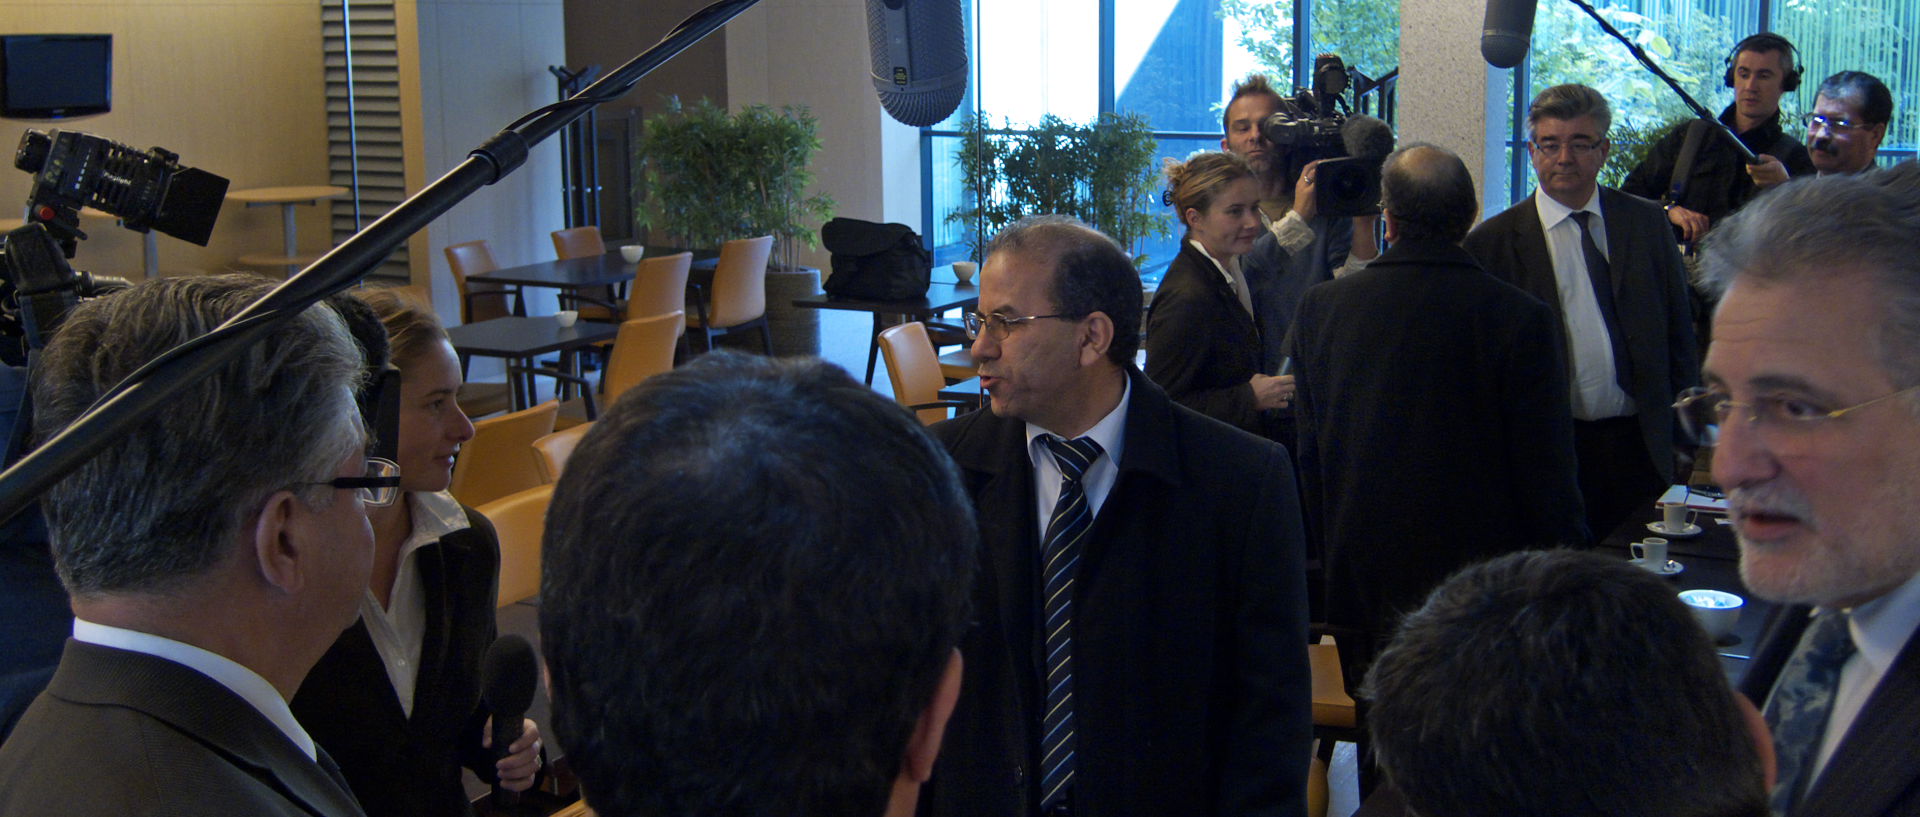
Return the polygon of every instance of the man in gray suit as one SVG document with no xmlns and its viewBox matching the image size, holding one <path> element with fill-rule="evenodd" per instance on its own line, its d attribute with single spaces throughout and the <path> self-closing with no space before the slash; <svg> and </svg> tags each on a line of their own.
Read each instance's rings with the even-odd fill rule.
<svg viewBox="0 0 1920 817">
<path fill-rule="evenodd" d="M 1920 167 L 1909 162 L 1884 171 L 1796 181 L 1757 199 L 1710 233 L 1705 250 L 1705 282 L 1721 295 L 1704 370 L 1705 388 L 1682 396 L 1680 418 L 1703 443 L 1715 444 L 1712 473 L 1728 493 L 1729 515 L 1740 544 L 1742 578 L 1753 593 L 1783 605 L 1757 647 L 1741 689 L 1761 705 L 1774 734 L 1780 770 L 1772 801 L 1774 814 L 1795 817 L 1920 815 L 1920 637 L 1920 375 L 1920 262 L 1911 245 L 1920 223 Z"/>
<path fill-rule="evenodd" d="M 350 815 L 362 813 L 327 757 L 293 718 L 287 703 L 311 667 L 356 616 L 371 566 L 374 545 L 362 503 L 394 499 L 398 467 L 365 459 L 366 436 L 353 399 L 362 361 L 340 318 L 322 304 L 301 314 L 152 414 L 125 437 L 61 481 L 44 498 L 55 562 L 75 615 L 74 630 L 48 688 L 31 704 L 0 753 L 0 813 Z M 270 289 L 271 282 L 250 275 L 158 279 L 76 308 L 41 357 L 33 392 L 40 436 L 56 433 L 124 376 L 166 350 L 212 329 Z"/>
<path fill-rule="evenodd" d="M 1565 334 L 1579 481 L 1591 533 L 1601 538 L 1661 493 L 1676 477 L 1672 394 L 1697 382 L 1697 351 L 1690 318 L 1684 267 L 1658 205 L 1596 184 L 1607 155 L 1611 113 L 1605 98 L 1585 85 L 1559 85 L 1544 90 L 1533 100 L 1528 117 L 1531 136 L 1528 146 L 1540 185 L 1533 196 L 1479 225 L 1464 244 L 1488 272 L 1531 293 L 1554 309 Z"/>
</svg>

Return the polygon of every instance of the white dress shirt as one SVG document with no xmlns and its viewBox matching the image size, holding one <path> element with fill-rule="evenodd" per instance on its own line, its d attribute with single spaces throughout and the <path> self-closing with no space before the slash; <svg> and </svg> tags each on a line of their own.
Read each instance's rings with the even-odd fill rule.
<svg viewBox="0 0 1920 817">
<path fill-rule="evenodd" d="M 1215 266 L 1232 289 L 1240 303 L 1250 316 L 1254 315 L 1249 290 L 1241 270 L 1240 260 L 1238 256 L 1233 257 L 1224 265 L 1217 259 L 1197 240 L 1189 240 L 1188 243 Z"/>
<path fill-rule="evenodd" d="M 1571 216 L 1576 212 L 1591 212 L 1587 223 L 1602 257 L 1608 253 L 1605 223 L 1597 186 L 1590 200 L 1577 211 L 1536 190 L 1533 196 L 1550 254 L 1572 362 L 1570 382 L 1572 415 L 1577 420 L 1595 420 L 1631 415 L 1636 410 L 1631 398 L 1619 387 L 1609 333 L 1594 293 L 1582 246 L 1580 226 Z"/>
<path fill-rule="evenodd" d="M 1117 405 L 1082 436 L 1090 437 L 1102 447 L 1103 455 L 1094 461 L 1082 475 L 1081 485 L 1091 515 L 1096 517 L 1117 479 L 1117 463 L 1123 454 L 1125 416 L 1130 399 L 1131 377 L 1126 379 L 1122 396 Z M 1048 524 L 1058 500 L 1063 476 L 1055 459 L 1041 436 L 1054 433 L 1028 422 L 1026 426 L 1028 455 L 1033 465 L 1038 527 L 1043 543 Z"/>
<path fill-rule="evenodd" d="M 425 588 L 418 568 L 417 551 L 451 533 L 471 526 L 459 502 L 448 493 L 407 492 L 403 495 L 408 503 L 412 521 L 412 533 L 401 546 L 397 557 L 399 562 L 387 604 L 384 608 L 370 588 L 364 592 L 360 604 L 361 618 L 382 661 L 404 713 L 411 716 L 425 628 Z"/>
<path fill-rule="evenodd" d="M 1920 627 L 1920 576 L 1915 576 L 1889 593 L 1852 609 L 1848 626 L 1857 651 L 1843 665 L 1824 736 L 1808 780 L 1815 780 L 1900 652 Z"/>
<path fill-rule="evenodd" d="M 253 707 L 276 727 L 310 759 L 318 761 L 314 741 L 296 720 L 285 699 L 266 679 L 244 666 L 225 657 L 198 647 L 152 634 L 90 622 L 76 617 L 73 626 L 73 638 L 80 642 L 149 655 L 177 663 L 202 674 L 230 690 Z"/>
</svg>

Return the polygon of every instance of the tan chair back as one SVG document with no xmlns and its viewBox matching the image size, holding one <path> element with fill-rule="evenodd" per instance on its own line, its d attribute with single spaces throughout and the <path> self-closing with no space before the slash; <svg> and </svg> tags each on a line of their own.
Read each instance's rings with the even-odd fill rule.
<svg viewBox="0 0 1920 817">
<path fill-rule="evenodd" d="M 599 256 L 605 254 L 606 250 L 599 227 L 590 225 L 554 231 L 550 234 L 558 258 L 565 259 Z"/>
<path fill-rule="evenodd" d="M 475 422 L 473 438 L 463 445 L 455 464 L 449 490 L 462 503 L 475 507 L 498 498 L 542 484 L 540 466 L 533 448 L 534 441 L 553 432 L 559 402 L 549 401 L 527 409 Z"/>
<path fill-rule="evenodd" d="M 763 317 L 766 311 L 765 278 L 772 245 L 772 235 L 726 242 L 721 249 L 711 291 L 711 301 L 708 311 L 709 325 L 715 327 L 732 327 Z"/>
<path fill-rule="evenodd" d="M 496 606 L 501 607 L 535 596 L 539 593 L 541 573 L 541 546 L 545 514 L 550 503 L 553 490 L 553 485 L 541 485 L 496 499 L 475 508 L 493 524 L 500 545 L 500 558 Z"/>
<path fill-rule="evenodd" d="M 939 401 L 938 391 L 946 384 L 923 323 L 915 321 L 890 327 L 879 334 L 878 339 L 896 401 L 907 407 Z M 947 418 L 946 407 L 919 409 L 916 414 L 925 425 Z"/>
<path fill-rule="evenodd" d="M 637 265 L 635 277 L 627 303 L 625 318 L 630 319 L 643 318 L 685 310 L 687 284 L 692 258 L 690 251 L 673 255 L 645 258 Z"/>
<path fill-rule="evenodd" d="M 685 327 L 684 311 L 677 310 L 664 314 L 624 321 L 618 331 L 602 383 L 601 411 L 611 408 L 621 395 L 647 378 L 672 369 L 678 339 Z"/>
<path fill-rule="evenodd" d="M 448 246 L 444 250 L 460 298 L 462 323 L 470 323 L 511 315 L 510 300 L 511 292 L 496 285 L 483 282 L 469 283 L 468 276 L 491 272 L 499 268 L 492 255 L 487 240 L 476 240 Z"/>
<path fill-rule="evenodd" d="M 593 423 L 583 423 L 547 435 L 534 441 L 533 446 L 538 454 L 537 461 L 540 466 L 542 481 L 550 484 L 557 481 L 564 469 L 565 464 L 583 436 L 591 427 Z"/>
</svg>

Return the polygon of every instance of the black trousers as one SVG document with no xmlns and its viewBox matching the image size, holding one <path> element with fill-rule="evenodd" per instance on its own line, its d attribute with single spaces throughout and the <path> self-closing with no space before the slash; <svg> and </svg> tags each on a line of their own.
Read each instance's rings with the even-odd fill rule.
<svg viewBox="0 0 1920 817">
<path fill-rule="evenodd" d="M 1575 420 L 1574 427 L 1579 486 L 1583 498 L 1588 526 L 1597 544 L 1637 512 L 1650 505 L 1666 488 L 1647 451 L 1636 415 L 1591 421 Z"/>
</svg>

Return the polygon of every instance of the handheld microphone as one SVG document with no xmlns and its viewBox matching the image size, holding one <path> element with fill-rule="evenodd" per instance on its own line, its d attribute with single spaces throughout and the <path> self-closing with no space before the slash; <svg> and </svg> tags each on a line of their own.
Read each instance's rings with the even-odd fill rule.
<svg viewBox="0 0 1920 817">
<path fill-rule="evenodd" d="M 512 743 L 522 737 L 524 712 L 531 706 L 538 682 L 538 661 L 531 645 L 523 636 L 508 634 L 498 638 L 489 648 L 484 657 L 481 669 L 482 697 L 492 717 L 491 740 L 493 757 L 497 760 L 506 756 Z M 518 803 L 518 793 L 503 789 L 496 783 L 493 787 L 494 803 L 504 805 Z"/>
<path fill-rule="evenodd" d="M 1496 68 L 1512 68 L 1525 58 L 1530 48 L 1530 37 L 1536 10 L 1536 0 L 1487 0 L 1480 51 L 1486 61 Z"/>
<path fill-rule="evenodd" d="M 947 118 L 958 106 L 965 95 L 968 80 L 968 60 L 960 0 L 866 0 L 873 81 L 884 109 L 893 119 L 914 127 L 929 127 Z"/>
</svg>

